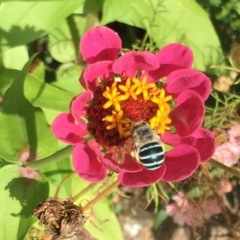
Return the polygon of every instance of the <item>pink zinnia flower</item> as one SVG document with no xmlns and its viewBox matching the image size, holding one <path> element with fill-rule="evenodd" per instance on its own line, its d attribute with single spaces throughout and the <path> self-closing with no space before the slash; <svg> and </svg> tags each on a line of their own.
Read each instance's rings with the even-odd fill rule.
<svg viewBox="0 0 240 240">
<path fill-rule="evenodd" d="M 121 40 L 117 34 L 109 28 L 101 26 L 88 31 L 81 40 L 80 47 L 84 59 L 89 65 L 80 76 L 80 82 L 87 90 L 75 97 L 71 103 L 70 113 L 61 113 L 53 122 L 52 129 L 56 137 L 65 142 L 74 145 L 73 156 L 73 167 L 77 174 L 84 179 L 91 182 L 102 181 L 106 176 L 108 171 L 118 172 L 118 181 L 124 185 L 137 187 L 150 185 L 158 181 L 179 181 L 187 178 L 192 175 L 201 162 L 207 161 L 214 151 L 215 143 L 212 133 L 201 127 L 204 115 L 204 101 L 208 98 L 211 86 L 210 81 L 205 75 L 191 68 L 193 57 L 191 50 L 185 46 L 177 43 L 169 44 L 156 54 L 146 51 L 130 51 L 119 57 L 121 46 Z M 131 123 L 141 120 L 148 122 L 161 136 L 163 142 L 169 145 L 168 150 L 165 154 L 165 162 L 159 169 L 152 171 L 146 169 L 131 155 L 133 143 L 130 134 Z M 159 80 L 163 81 L 157 87 L 156 83 Z"/>
</svg>

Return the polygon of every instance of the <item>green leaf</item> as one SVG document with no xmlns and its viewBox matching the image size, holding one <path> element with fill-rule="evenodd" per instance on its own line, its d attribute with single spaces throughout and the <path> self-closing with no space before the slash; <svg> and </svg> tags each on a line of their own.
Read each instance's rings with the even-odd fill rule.
<svg viewBox="0 0 240 240">
<path fill-rule="evenodd" d="M 40 37 L 45 35 L 57 26 L 64 19 L 83 4 L 84 0 L 67 0 L 63 1 L 49 1 L 43 2 L 37 1 L 27 2 L 21 1 L 7 2 L 0 4 L 0 20 L 1 24 L 0 31 L 0 46 L 2 46 L 3 50 L 12 47 L 26 44 Z"/>
<path fill-rule="evenodd" d="M 121 240 L 123 239 L 121 231 L 120 225 L 111 205 L 111 201 L 106 198 L 96 203 L 87 215 L 90 215 L 89 218 L 85 226 L 86 228 L 92 236 L 99 240 Z M 109 181 L 108 184 L 99 183 L 94 186 L 91 190 L 84 194 L 80 200 L 79 198 L 79 204 L 84 207 L 88 202 L 95 198 L 99 196 L 100 191 L 102 191 L 109 185 Z M 71 195 L 73 196 L 78 193 L 92 183 L 86 182 L 81 179 L 76 175 L 70 180 L 74 183 L 72 190 L 75 193 Z"/>
<path fill-rule="evenodd" d="M 45 200 L 48 196 L 48 184 L 42 175 L 38 173 L 33 170 L 27 169 L 14 165 L 9 165 L 0 169 L 0 193 L 1 191 L 0 198 L 1 209 L 0 216 L 0 222 L 1 228 L 0 235 L 0 239 L 23 239 L 32 225 L 36 219 L 32 217 L 33 211 L 41 201 Z"/>
<path fill-rule="evenodd" d="M 36 0 L 0 0 L 0 3 L 7 2 L 14 2 L 12 1 L 17 2 L 36 2 Z M 53 1 L 51 2 L 55 1 L 53 2 L 62 1 L 67 1 L 65 0 L 37 0 L 37 2 L 50 2 Z"/>
<path fill-rule="evenodd" d="M 82 70 L 80 66 L 72 63 L 67 63 L 69 64 L 64 64 L 58 69 L 57 74 L 57 81 L 50 84 L 61 89 L 68 92 L 75 94 L 79 94 L 86 90 L 80 85 L 79 80 L 78 80 L 81 74 Z"/>
<path fill-rule="evenodd" d="M 86 225 L 86 228 L 92 236 L 99 240 L 122 240 L 123 238 L 119 222 L 115 214 L 111 208 L 110 205 L 112 204 L 106 199 L 99 202 L 93 207 L 91 220 L 92 222 L 88 221 Z"/>
<path fill-rule="evenodd" d="M 72 167 L 71 159 L 69 158 L 65 158 L 67 159 L 58 162 L 54 164 L 49 165 L 45 167 L 41 168 L 41 173 L 42 171 L 48 180 L 50 187 L 50 192 L 49 196 L 54 197 L 57 189 L 62 180 L 68 176 L 73 172 Z M 62 185 L 60 189 L 59 196 L 57 197 L 64 199 L 70 196 L 71 196 L 73 189 L 75 186 L 77 182 L 77 178 L 75 177 L 69 177 L 66 182 Z M 80 180 L 79 177 L 78 180 Z"/>
<path fill-rule="evenodd" d="M 24 92 L 27 99 L 35 106 L 37 106 L 43 108 L 68 112 L 69 110 L 69 106 L 71 101 L 76 94 L 73 94 L 62 90 L 45 83 L 32 76 L 29 75 L 26 79 L 26 81 L 24 87 Z"/>
<path fill-rule="evenodd" d="M 67 24 L 66 20 L 65 20 L 60 23 L 59 24 L 57 28 L 52 31 L 49 35 L 49 48 L 50 52 L 53 57 L 53 58 L 62 63 L 66 63 L 74 61 L 77 57 L 75 53 L 74 46 L 68 24 Z"/>
<path fill-rule="evenodd" d="M 103 12 L 102 25 L 106 24 L 110 22 L 117 21 L 134 26 L 139 27 L 146 30 L 150 37 L 157 45 L 160 48 L 167 44 L 174 42 L 181 42 L 189 47 L 193 50 L 195 59 L 194 66 L 200 70 L 205 70 L 208 65 L 219 61 L 222 56 L 219 40 L 215 31 L 207 14 L 195 1 L 189 0 L 175 0 L 161 1 L 157 0 L 147 1 L 130 0 L 126 1 L 122 0 L 105 0 L 104 5 Z M 120 7 L 122 11 L 118 11 Z M 200 28 L 199 26 L 205 26 Z"/>
<path fill-rule="evenodd" d="M 24 85 L 24 81 L 31 63 L 35 56 L 33 56 L 27 63 L 8 89 L 4 95 L 0 115 L 0 142 L 1 140 L 0 149 L 0 156 L 9 162 L 24 161 L 31 159 L 39 159 L 47 156 L 56 151 L 57 145 L 57 141 L 50 130 L 43 112 L 40 108 L 33 107 L 27 99 L 25 98 L 23 90 Z"/>
<path fill-rule="evenodd" d="M 60 111 L 64 111 L 69 112 L 69 105 L 72 99 L 76 94 L 74 94 L 64 91 L 45 83 L 41 80 L 40 80 L 33 76 L 28 74 L 26 77 L 24 84 L 24 92 L 25 96 L 30 103 L 37 107 Z M 3 69 L 0 75 L 0 95 L 2 97 L 11 84 L 13 80 L 20 72 L 15 70 Z"/>
<path fill-rule="evenodd" d="M 154 230 L 157 230 L 163 222 L 168 216 L 168 215 L 165 209 L 160 209 L 162 210 L 158 210 L 160 211 L 158 212 L 154 222 L 154 227 L 153 225 Z"/>
<path fill-rule="evenodd" d="M 3 65 L 6 69 L 7 68 L 13 69 L 20 70 L 24 67 L 24 65 L 29 59 L 28 52 L 26 46 L 20 46 L 10 49 L 6 50 L 8 51 L 3 52 L 3 56 L 2 57 L 3 61 Z"/>
</svg>

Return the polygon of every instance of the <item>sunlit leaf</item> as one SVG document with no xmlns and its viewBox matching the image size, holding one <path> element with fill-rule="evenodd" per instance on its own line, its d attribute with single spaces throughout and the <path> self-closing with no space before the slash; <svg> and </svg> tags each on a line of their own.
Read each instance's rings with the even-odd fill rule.
<svg viewBox="0 0 240 240">
<path fill-rule="evenodd" d="M 66 20 L 64 20 L 59 24 L 57 28 L 52 31 L 49 35 L 49 49 L 52 56 L 58 61 L 62 63 L 66 63 L 71 62 L 77 58 L 74 48 L 74 43 L 73 43 L 70 30 Z"/>
<path fill-rule="evenodd" d="M 26 46 L 20 46 L 18 47 L 12 48 L 7 50 L 4 52 L 2 57 L 3 61 L 3 66 L 6 68 L 14 69 L 19 70 L 21 70 L 26 62 L 27 62 L 29 58 L 28 56 L 28 52 Z"/>
<path fill-rule="evenodd" d="M 44 35 L 56 27 L 60 22 L 83 4 L 84 0 L 65 0 L 63 1 L 33 1 L 29 2 L 23 1 L 5 2 L 0 5 L 0 20 L 1 24 L 0 29 L 0 44 L 3 49 L 8 49 L 7 48 L 26 44 Z"/>
<path fill-rule="evenodd" d="M 161 1 L 157 0 L 147 1 L 130 0 L 126 1 L 122 0 L 106 0 L 104 3 L 102 25 L 110 22 L 117 21 L 127 24 L 145 29 L 149 35 L 157 45 L 158 49 L 169 43 L 176 42 L 181 42 L 188 46 L 193 50 L 195 59 L 194 63 L 196 68 L 204 71 L 208 65 L 220 61 L 222 54 L 218 37 L 207 14 L 195 1 L 189 0 L 175 0 Z M 120 7 L 122 11 L 118 11 Z M 200 28 L 197 26 L 205 26 Z"/>
</svg>

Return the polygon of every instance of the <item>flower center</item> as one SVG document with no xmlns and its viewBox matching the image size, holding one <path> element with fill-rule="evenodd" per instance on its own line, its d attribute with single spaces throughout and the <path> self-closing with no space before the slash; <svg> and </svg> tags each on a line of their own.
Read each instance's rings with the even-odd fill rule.
<svg viewBox="0 0 240 240">
<path fill-rule="evenodd" d="M 165 131 L 170 129 L 169 124 L 172 122 L 168 115 L 169 115 L 171 109 L 169 103 L 170 100 L 172 100 L 172 96 L 166 94 L 166 92 L 163 86 L 153 83 L 147 83 L 147 78 L 145 77 L 141 80 L 134 78 L 129 78 L 120 82 L 113 82 L 111 85 L 107 86 L 103 89 L 99 87 L 98 91 L 95 92 L 95 96 L 91 105 L 88 110 L 89 122 L 89 129 L 99 143 L 106 147 L 119 146 L 123 146 L 130 136 L 130 130 L 132 122 L 136 122 L 140 120 L 149 122 L 150 126 L 157 131 L 158 134 L 163 134 Z"/>
</svg>

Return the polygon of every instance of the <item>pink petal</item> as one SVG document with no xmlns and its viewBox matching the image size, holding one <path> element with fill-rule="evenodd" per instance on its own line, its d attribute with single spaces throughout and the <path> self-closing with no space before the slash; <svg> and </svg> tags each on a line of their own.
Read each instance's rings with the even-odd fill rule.
<svg viewBox="0 0 240 240">
<path fill-rule="evenodd" d="M 170 74 L 170 73 L 179 69 L 186 68 L 190 68 L 193 62 L 193 54 L 190 48 L 178 43 L 174 43 L 168 45 L 161 49 L 157 56 L 160 66 L 158 69 L 151 71 L 147 73 L 149 82 L 153 82 L 165 77 Z"/>
<path fill-rule="evenodd" d="M 165 160 L 166 170 L 162 178 L 163 181 L 180 181 L 185 179 L 191 176 L 195 171 L 198 167 L 200 163 L 200 156 L 198 152 L 195 148 L 188 145 L 183 144 L 176 147 L 169 151 L 165 154 Z"/>
<path fill-rule="evenodd" d="M 158 169 L 153 171 L 147 170 L 143 168 L 142 171 L 134 173 L 126 172 L 120 172 L 118 178 L 119 182 L 123 185 L 131 187 L 142 187 L 150 185 L 160 180 L 162 177 L 165 171 L 165 166 L 164 164 Z"/>
<path fill-rule="evenodd" d="M 167 92 L 175 98 L 183 91 L 187 89 L 191 89 L 198 93 L 204 101 L 208 98 L 210 93 L 211 87 L 211 83 L 208 77 L 204 74 L 196 70 L 192 69 L 180 69 L 169 74 L 167 78 L 167 86 L 166 88 Z"/>
<path fill-rule="evenodd" d="M 74 145 L 80 143 L 84 142 L 84 137 L 88 134 L 87 130 L 87 126 L 85 122 L 83 121 L 80 125 L 76 125 L 74 117 L 70 114 L 66 113 L 60 113 L 54 120 L 51 126 L 52 131 L 57 138 L 66 143 Z"/>
<path fill-rule="evenodd" d="M 79 77 L 79 81 L 81 85 L 82 86 L 86 89 L 90 91 L 95 92 L 96 88 L 100 85 L 99 84 L 96 79 L 92 81 L 88 81 L 84 78 L 85 70 L 86 69 L 84 69 L 81 74 L 80 79 Z"/>
<path fill-rule="evenodd" d="M 135 158 L 133 158 L 130 154 L 126 154 L 122 157 L 124 158 L 124 163 L 120 164 L 119 163 L 119 167 L 120 171 L 127 172 L 138 172 L 142 170 L 142 166 L 138 163 L 136 162 Z"/>
<path fill-rule="evenodd" d="M 121 47 L 121 40 L 117 34 L 117 33 L 112 30 L 109 28 L 103 26 L 99 26 L 92 29 L 88 30 L 84 35 L 81 40 L 80 45 L 80 50 L 83 56 L 83 59 L 87 62 L 91 64 L 96 62 L 98 61 L 109 60 L 113 61 L 118 55 L 120 51 Z"/>
<path fill-rule="evenodd" d="M 105 179 L 107 175 L 107 172 L 105 168 L 99 160 L 95 152 L 87 145 L 81 144 L 77 144 L 79 145 L 76 145 L 73 151 L 73 166 L 76 173 L 82 178 L 87 181 L 92 182 L 97 182 L 101 181 Z"/>
<path fill-rule="evenodd" d="M 175 146 L 173 147 L 180 145 L 180 141 L 181 137 L 177 134 L 176 134 L 169 132 L 165 132 L 165 133 L 161 135 L 161 138 L 162 142 L 163 142 L 168 145 Z"/>
<path fill-rule="evenodd" d="M 159 65 L 156 55 L 146 51 L 144 52 L 139 52 L 131 51 L 133 52 L 128 52 L 126 53 L 114 62 L 113 67 L 114 72 L 123 76 L 131 77 L 135 77 L 138 71 L 149 71 L 157 68 Z"/>
<path fill-rule="evenodd" d="M 190 135 L 195 131 L 202 125 L 204 114 L 204 105 L 202 100 L 198 93 L 197 93 L 192 90 L 185 90 L 178 95 L 176 107 L 173 110 L 169 115 L 172 120 L 172 124 L 175 128 L 178 134 L 183 137 L 186 136 Z"/>
<path fill-rule="evenodd" d="M 104 156 L 103 157 L 103 153 L 101 151 L 101 146 L 94 140 L 92 140 L 88 142 L 88 146 L 93 150 L 98 157 L 99 161 L 109 169 L 113 170 L 114 171 L 118 171 L 119 169 L 119 164 L 115 160 L 113 156 L 112 158 L 110 154 L 108 154 Z"/>
<path fill-rule="evenodd" d="M 87 109 L 89 106 L 90 105 L 86 103 L 91 100 L 93 96 L 92 97 L 92 92 L 88 91 L 87 91 L 80 94 L 72 100 L 71 105 L 71 113 L 74 117 L 78 124 L 80 125 L 84 122 L 81 117 L 85 117 L 87 112 Z"/>
<path fill-rule="evenodd" d="M 101 61 L 96 63 L 95 63 L 87 67 L 84 72 L 84 78 L 87 83 L 87 84 L 97 80 L 97 78 L 101 78 L 104 82 L 110 78 L 112 78 L 114 77 L 114 73 L 112 71 L 112 61 Z"/>
<path fill-rule="evenodd" d="M 124 159 L 124 163 L 119 164 L 117 161 L 118 161 L 119 156 L 117 153 L 116 155 L 110 154 L 106 154 L 102 160 L 102 162 L 107 168 L 111 169 L 116 172 L 121 172 L 119 171 L 126 172 L 138 172 L 142 170 L 142 166 L 138 163 L 136 161 L 130 154 L 126 154 L 121 157 Z"/>
<path fill-rule="evenodd" d="M 179 43 L 173 43 L 167 45 L 161 49 L 157 56 L 159 60 L 160 65 L 165 64 L 169 64 L 178 66 L 184 68 L 190 68 L 193 62 L 193 53 L 191 49 Z"/>
<path fill-rule="evenodd" d="M 202 162 L 209 160 L 213 154 L 215 150 L 216 142 L 215 144 L 215 139 L 213 133 L 203 128 L 201 128 L 196 131 L 190 136 L 183 138 L 180 139 L 181 144 L 188 144 L 196 148 L 198 151 L 200 155 L 201 161 Z"/>
<path fill-rule="evenodd" d="M 202 128 L 198 129 L 194 132 L 194 133 L 187 137 L 181 137 L 177 134 L 172 134 L 174 133 L 167 132 L 161 135 L 161 140 L 165 143 L 172 146 L 177 146 L 183 144 L 187 144 L 197 149 L 200 155 L 201 161 L 202 162 L 209 160 L 215 151 L 215 139 L 212 133 L 206 129 Z"/>
<path fill-rule="evenodd" d="M 119 172 L 119 165 L 117 161 L 117 160 L 114 155 L 110 154 L 106 154 L 104 157 L 104 158 L 101 159 L 101 161 L 107 168 L 113 170 L 111 171 Z"/>
</svg>

